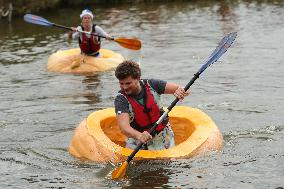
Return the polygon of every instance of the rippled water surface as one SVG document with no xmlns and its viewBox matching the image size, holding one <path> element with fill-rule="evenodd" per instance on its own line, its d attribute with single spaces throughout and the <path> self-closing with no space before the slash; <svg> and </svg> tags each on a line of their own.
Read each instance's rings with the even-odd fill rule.
<svg viewBox="0 0 284 189">
<path fill-rule="evenodd" d="M 90 162 L 83 162 L 72 157 L 67 150 L 76 125 L 92 112 L 113 105 L 114 96 L 119 87 L 112 71 L 90 76 L 69 75 L 47 72 L 46 67 L 47 59 L 54 52 L 60 49 L 69 49 L 77 46 L 76 42 L 67 43 L 65 30 L 39 26 L 25 23 L 22 18 L 16 19 L 10 24 L 5 20 L 0 20 L 0 132 L 0 188 L 271 188 L 284 187 L 284 96 L 284 52 L 284 2 L 280 1 L 252 1 L 197 1 L 130 5 L 102 7 L 96 7 L 96 22 L 114 36 L 138 37 L 143 43 L 141 64 L 145 78 L 155 77 L 185 85 L 209 56 L 221 38 L 231 31 L 238 31 L 238 36 L 234 44 L 222 58 L 202 75 L 191 88 L 191 95 L 180 104 L 199 108 L 208 114 L 216 123 L 224 135 L 224 147 L 221 152 L 188 160 L 176 160 L 169 162 L 151 161 L 135 163 L 129 166 L 128 178 L 116 182 L 98 173 L 106 166 Z M 78 25 L 80 9 L 74 8 L 39 14 L 55 23 L 70 26 Z M 104 47 L 118 52 L 130 58 L 133 53 L 112 42 L 103 42 Z M 167 107 L 173 99 L 173 96 L 164 96 L 163 102 Z"/>
</svg>

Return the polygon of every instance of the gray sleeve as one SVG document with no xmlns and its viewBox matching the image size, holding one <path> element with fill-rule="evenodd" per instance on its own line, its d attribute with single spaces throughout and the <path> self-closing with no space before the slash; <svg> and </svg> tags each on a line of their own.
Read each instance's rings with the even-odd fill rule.
<svg viewBox="0 0 284 189">
<path fill-rule="evenodd" d="M 115 108 L 115 113 L 117 114 L 118 112 L 123 113 L 130 113 L 129 106 L 127 99 L 122 95 L 117 95 L 114 102 Z"/>
<path fill-rule="evenodd" d="M 100 26 L 96 25 L 95 28 L 95 30 L 98 35 L 106 37 L 108 35 Z"/>
<path fill-rule="evenodd" d="M 164 94 L 165 89 L 167 82 L 163 80 L 157 79 L 151 79 L 149 80 L 148 80 L 151 87 L 159 94 Z"/>
</svg>

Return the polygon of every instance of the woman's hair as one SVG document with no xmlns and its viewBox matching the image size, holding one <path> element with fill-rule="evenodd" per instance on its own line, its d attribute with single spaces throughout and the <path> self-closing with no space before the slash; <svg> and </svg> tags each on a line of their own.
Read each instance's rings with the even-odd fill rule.
<svg viewBox="0 0 284 189">
<path fill-rule="evenodd" d="M 134 79 L 140 79 L 141 75 L 141 70 L 139 66 L 140 65 L 135 62 L 130 60 L 126 60 L 124 61 L 118 65 L 115 71 L 115 75 L 117 79 L 121 80 L 126 78 L 130 76 Z"/>
</svg>

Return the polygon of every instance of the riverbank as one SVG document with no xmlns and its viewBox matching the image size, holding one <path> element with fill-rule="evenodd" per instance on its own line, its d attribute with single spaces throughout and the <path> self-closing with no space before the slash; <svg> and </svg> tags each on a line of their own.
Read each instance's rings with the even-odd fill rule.
<svg viewBox="0 0 284 189">
<path fill-rule="evenodd" d="M 33 0 L 12 0 L 14 1 L 8 0 L 0 0 L 0 7 L 3 13 L 5 13 L 12 10 L 12 13 L 13 17 L 20 16 L 26 13 L 30 13 L 32 12 L 36 13 L 37 12 L 46 10 L 53 9 L 60 6 L 61 0 L 43 0 L 39 1 Z M 5 17 L 5 15 L 2 15 L 2 17 Z M 12 8 L 11 10 L 11 6 L 12 4 Z"/>
<path fill-rule="evenodd" d="M 34 0 L 0 0 L 0 18 L 9 17 L 17 17 L 22 16 L 27 13 L 38 13 L 44 11 L 48 11 L 53 10 L 57 8 L 69 8 L 81 6 L 81 7 L 88 6 L 109 6 L 125 4 L 133 4 L 142 3 L 146 4 L 161 3 L 165 4 L 166 3 L 173 2 L 173 0 L 41 0 L 42 1 Z M 262 3 L 264 2 L 268 4 L 281 4 L 282 0 L 255 0 L 254 3 Z M 212 2 L 212 0 L 202 0 L 203 3 L 208 3 Z M 9 16 L 8 11 L 11 10 L 11 4 L 12 6 L 12 12 Z M 182 2 L 186 0 L 174 0 L 176 2 Z M 220 3 L 226 0 L 221 0 Z M 191 0 L 194 2 L 195 0 Z M 243 1 L 246 2 L 246 0 Z"/>
<path fill-rule="evenodd" d="M 42 1 L 34 0 L 0 0 L 0 7 L 3 12 L 4 13 L 8 11 L 9 11 L 9 4 L 12 3 L 12 13 L 13 17 L 21 16 L 27 13 L 37 13 L 41 11 L 46 11 L 51 10 L 56 8 L 67 7 L 83 6 L 94 5 L 108 5 L 112 4 L 112 5 L 124 3 L 131 3 L 152 2 L 158 2 L 162 0 L 131 0 L 40 0 Z M 1 17 L 5 17 L 4 15 Z M 166 0 L 167 1 L 162 1 L 164 2 L 168 1 Z"/>
</svg>

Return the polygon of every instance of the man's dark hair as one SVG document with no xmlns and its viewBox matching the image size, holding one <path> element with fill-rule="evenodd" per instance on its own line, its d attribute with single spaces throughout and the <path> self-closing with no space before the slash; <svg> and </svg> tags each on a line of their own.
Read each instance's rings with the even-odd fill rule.
<svg viewBox="0 0 284 189">
<path fill-rule="evenodd" d="M 134 79 L 140 79 L 141 75 L 141 70 L 139 66 L 140 65 L 135 62 L 130 60 L 126 60 L 124 61 L 118 65 L 115 71 L 115 75 L 117 79 L 121 80 L 126 78 L 130 76 Z"/>
</svg>

